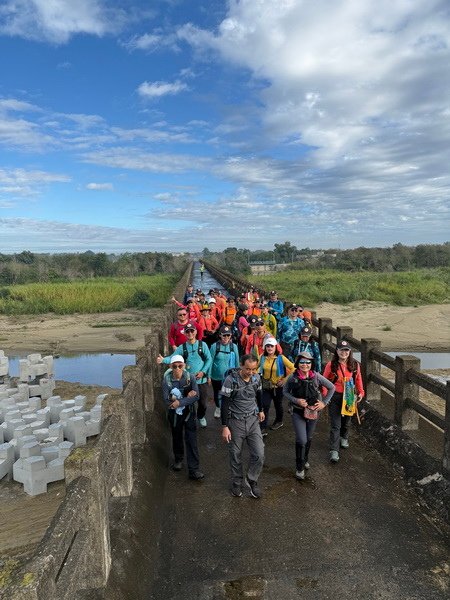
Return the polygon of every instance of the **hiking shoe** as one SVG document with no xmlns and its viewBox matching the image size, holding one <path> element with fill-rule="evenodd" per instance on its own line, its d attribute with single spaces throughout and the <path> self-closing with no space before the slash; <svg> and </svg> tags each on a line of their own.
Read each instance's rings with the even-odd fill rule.
<svg viewBox="0 0 450 600">
<path fill-rule="evenodd" d="M 344 438 L 340 438 L 340 447 L 343 448 L 349 448 L 349 443 L 348 439 Z"/>
<path fill-rule="evenodd" d="M 272 430 L 276 430 L 281 428 L 282 426 L 283 428 L 283 422 L 276 421 L 272 424 L 271 429 Z"/>
<path fill-rule="evenodd" d="M 172 470 L 177 472 L 182 470 L 183 465 L 183 461 L 181 460 L 175 460 L 173 464 L 172 465 Z"/>
<path fill-rule="evenodd" d="M 200 425 L 202 428 L 206 428 L 207 426 L 207 421 L 205 417 L 198 419 Z"/>
<path fill-rule="evenodd" d="M 214 413 L 214 418 L 220 418 L 221 416 L 221 409 L 218 407 L 216 407 Z"/>
<path fill-rule="evenodd" d="M 308 470 L 309 468 L 310 470 L 310 463 L 308 462 L 306 462 L 304 466 L 304 469 Z"/>
<path fill-rule="evenodd" d="M 262 494 L 258 486 L 258 485 L 257 481 L 253 481 L 247 478 L 246 483 L 250 489 L 250 495 L 254 498 L 258 499 L 261 498 Z"/>
<path fill-rule="evenodd" d="M 241 484 L 236 482 L 232 482 L 231 487 L 231 495 L 235 497 L 241 497 L 242 495 L 242 488 Z"/>
<path fill-rule="evenodd" d="M 304 480 L 305 478 L 305 470 L 300 470 L 302 471 L 297 470 L 295 474 L 296 478 L 299 480 Z"/>
<path fill-rule="evenodd" d="M 330 461 L 334 463 L 337 463 L 339 460 L 339 452 L 334 450 L 330 452 Z"/>
<path fill-rule="evenodd" d="M 190 472 L 189 475 L 189 479 L 193 480 L 198 481 L 202 480 L 205 476 L 203 472 L 199 470 L 195 470 L 197 471 Z"/>
</svg>

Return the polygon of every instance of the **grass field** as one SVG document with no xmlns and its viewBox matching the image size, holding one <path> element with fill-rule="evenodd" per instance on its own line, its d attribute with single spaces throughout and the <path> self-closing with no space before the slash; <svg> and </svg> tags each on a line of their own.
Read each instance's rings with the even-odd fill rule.
<svg viewBox="0 0 450 600">
<path fill-rule="evenodd" d="M 161 307 L 170 297 L 174 286 L 179 279 L 178 275 L 156 275 L 130 278 L 100 278 L 64 283 L 37 283 L 21 285 L 5 286 L 0 288 L 0 314 L 38 314 L 51 312 L 57 314 L 92 313 L 113 312 L 134 307 L 140 308 Z"/>
<path fill-rule="evenodd" d="M 312 307 L 322 302 L 345 304 L 359 300 L 379 301 L 400 306 L 413 306 L 429 304 L 438 304 L 450 302 L 450 268 L 437 268 L 411 271 L 382 273 L 374 272 L 353 272 L 329 270 L 288 270 L 264 276 L 252 276 L 248 278 L 251 282 L 268 291 L 273 289 L 277 291 L 280 297 Z"/>
</svg>

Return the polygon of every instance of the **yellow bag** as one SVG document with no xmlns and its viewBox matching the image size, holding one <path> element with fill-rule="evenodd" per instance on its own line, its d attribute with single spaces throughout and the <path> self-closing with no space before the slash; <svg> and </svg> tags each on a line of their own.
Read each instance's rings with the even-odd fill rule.
<svg viewBox="0 0 450 600">
<path fill-rule="evenodd" d="M 353 377 L 348 378 L 344 376 L 344 381 L 343 383 L 344 389 L 342 401 L 341 416 L 353 416 L 356 412 L 356 404 L 355 387 Z"/>
</svg>

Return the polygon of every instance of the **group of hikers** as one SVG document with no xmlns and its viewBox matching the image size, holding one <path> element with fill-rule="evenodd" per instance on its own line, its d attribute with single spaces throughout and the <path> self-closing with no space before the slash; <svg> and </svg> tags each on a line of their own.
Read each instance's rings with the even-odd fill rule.
<svg viewBox="0 0 450 600">
<path fill-rule="evenodd" d="M 215 405 L 214 417 L 221 420 L 223 441 L 228 444 L 231 473 L 231 495 L 241 497 L 245 485 L 254 499 L 262 496 L 258 483 L 264 460 L 264 439 L 270 431 L 276 431 L 283 426 L 285 398 L 288 405 L 295 434 L 295 478 L 303 481 L 310 466 L 309 455 L 313 435 L 321 411 L 328 405 L 330 421 L 330 462 L 338 463 L 340 448 L 349 448 L 349 424 L 364 394 L 360 366 L 353 356 L 347 339 L 338 340 L 332 359 L 322 368 L 321 355 L 318 343 L 314 340 L 310 313 L 298 304 L 284 305 L 274 290 L 266 300 L 252 286 L 238 297 L 227 296 L 218 288 L 210 289 L 207 295 L 189 284 L 183 299 L 171 298 L 177 306 L 177 319 L 170 327 L 168 338 L 172 353 L 166 356 L 158 355 L 157 362 L 168 366 L 163 378 L 163 396 L 171 430 L 174 459 L 172 469 L 181 472 L 186 451 L 189 479 L 198 480 L 205 478 L 200 466 L 197 438 L 197 424 L 203 428 L 208 426 L 206 416 L 211 387 Z M 249 454 L 248 469 L 245 476 L 242 461 L 243 442 L 248 444 Z M 269 418 L 272 401 L 276 414 L 271 424 Z"/>
</svg>

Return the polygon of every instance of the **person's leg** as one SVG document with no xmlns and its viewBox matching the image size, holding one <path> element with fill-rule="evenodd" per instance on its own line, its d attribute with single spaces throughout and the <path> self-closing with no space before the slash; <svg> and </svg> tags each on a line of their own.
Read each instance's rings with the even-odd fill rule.
<svg viewBox="0 0 450 600">
<path fill-rule="evenodd" d="M 301 479 L 304 478 L 304 466 L 306 461 L 305 457 L 306 453 L 307 435 L 307 425 L 306 421 L 302 415 L 296 412 L 293 412 L 292 417 L 292 421 L 295 433 L 295 440 L 296 472 L 296 476 Z"/>
<path fill-rule="evenodd" d="M 268 427 L 270 407 L 272 399 L 272 391 L 265 389 L 262 392 L 262 404 L 263 410 L 265 417 L 264 421 L 260 423 L 260 427 L 262 432 L 266 432 Z"/>
<path fill-rule="evenodd" d="M 275 389 L 274 396 L 275 418 L 274 426 L 283 422 L 284 413 L 283 408 L 283 392 L 282 387 L 276 387 Z"/>
<path fill-rule="evenodd" d="M 332 398 L 329 404 L 330 430 L 330 451 L 334 451 L 338 452 L 339 450 L 340 433 L 341 423 L 342 397 L 342 393 L 335 393 Z"/>
<path fill-rule="evenodd" d="M 199 420 L 205 418 L 207 408 L 208 396 L 208 383 L 203 383 L 198 385 L 199 391 L 199 396 L 197 416 Z"/>
<path fill-rule="evenodd" d="M 246 437 L 250 455 L 249 464 L 247 475 L 248 479 L 255 482 L 259 480 L 258 479 L 262 470 L 264 462 L 264 444 L 259 423 L 258 416 L 250 416 L 245 419 L 246 427 Z"/>
<path fill-rule="evenodd" d="M 217 408 L 220 408 L 219 395 L 220 390 L 222 386 L 222 381 L 220 380 L 216 380 L 212 379 L 211 382 L 213 390 L 214 401 Z"/>
<path fill-rule="evenodd" d="M 306 429 L 307 441 L 305 445 L 304 468 L 309 469 L 310 465 L 309 464 L 309 453 L 311 445 L 313 434 L 316 428 L 318 420 L 313 420 L 309 419 L 311 420 L 306 420 Z"/>
<path fill-rule="evenodd" d="M 175 464 L 183 462 L 184 455 L 183 432 L 183 415 L 177 415 L 173 409 L 168 412 L 168 419 L 171 430 L 172 438 L 172 444 L 174 459 Z"/>
<path fill-rule="evenodd" d="M 351 417 L 347 415 L 348 416 L 341 416 L 340 439 L 341 437 L 341 446 L 345 447 L 348 446 L 349 429 L 351 421 Z M 345 440 L 347 443 L 342 444 L 342 440 Z"/>
<path fill-rule="evenodd" d="M 199 470 L 199 455 L 197 441 L 197 427 L 195 410 L 194 410 L 184 422 L 184 432 L 186 452 L 187 462 L 189 474 L 191 475 Z"/>
<path fill-rule="evenodd" d="M 242 486 L 243 480 L 242 457 L 242 448 L 244 440 L 246 436 L 245 429 L 245 425 L 243 420 L 231 418 L 228 425 L 231 433 L 231 440 L 228 445 L 231 475 L 231 479 L 232 483 L 238 486 Z"/>
</svg>

